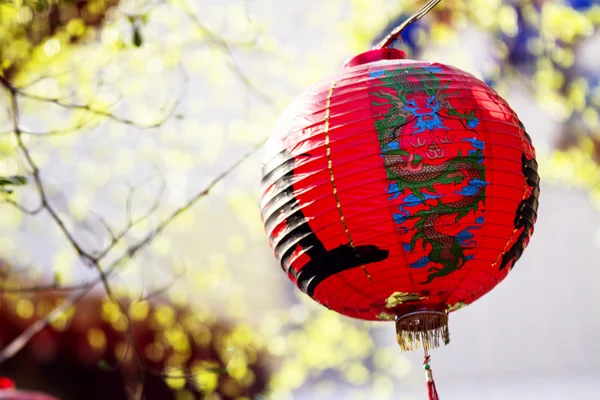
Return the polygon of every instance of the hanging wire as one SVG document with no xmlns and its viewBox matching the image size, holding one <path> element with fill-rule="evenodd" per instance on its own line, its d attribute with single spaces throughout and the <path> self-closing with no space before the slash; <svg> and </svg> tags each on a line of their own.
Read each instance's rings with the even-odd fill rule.
<svg viewBox="0 0 600 400">
<path fill-rule="evenodd" d="M 442 1 L 440 0 L 430 0 L 415 13 L 392 31 L 381 41 L 377 45 L 372 48 L 375 49 L 381 49 L 389 46 L 400 36 L 402 32 L 406 27 L 420 19 L 428 13 L 437 5 Z"/>
</svg>

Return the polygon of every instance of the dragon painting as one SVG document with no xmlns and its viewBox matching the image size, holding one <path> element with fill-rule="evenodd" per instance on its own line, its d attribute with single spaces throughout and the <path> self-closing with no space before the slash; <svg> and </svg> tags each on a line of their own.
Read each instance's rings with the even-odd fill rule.
<svg viewBox="0 0 600 400">
<path fill-rule="evenodd" d="M 471 230 L 480 228 L 484 218 L 480 205 L 485 199 L 486 181 L 483 150 L 485 144 L 477 138 L 478 134 L 474 129 L 480 124 L 473 111 L 460 113 L 450 104 L 448 97 L 454 94 L 448 90 L 450 83 L 442 85 L 438 76 L 442 69 L 435 66 L 403 67 L 393 71 L 376 71 L 380 83 L 372 93 L 378 100 L 373 103 L 376 118 L 375 127 L 378 133 L 384 162 L 388 176 L 391 199 L 404 195 L 403 204 L 394 216 L 398 224 L 413 220 L 415 232 L 410 243 L 405 244 L 405 250 L 415 251 L 419 243 L 427 255 L 411 265 L 414 269 L 429 266 L 427 283 L 438 277 L 443 277 L 462 267 L 472 256 L 464 254 L 466 244 L 473 245 Z M 463 145 L 468 144 L 469 149 L 464 153 L 461 148 L 452 159 L 448 153 L 455 143 L 449 123 L 461 123 L 462 129 L 473 132 L 472 137 L 462 139 Z M 481 213 L 475 219 L 476 223 L 454 236 L 440 229 L 440 223 L 455 224 L 471 213 Z M 461 188 L 453 193 L 438 193 L 435 186 L 453 184 Z M 419 206 L 415 213 L 409 208 Z"/>
</svg>

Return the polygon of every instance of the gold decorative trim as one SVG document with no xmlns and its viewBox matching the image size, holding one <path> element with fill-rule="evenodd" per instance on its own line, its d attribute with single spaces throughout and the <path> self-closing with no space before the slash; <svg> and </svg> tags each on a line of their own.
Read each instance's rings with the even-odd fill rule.
<svg viewBox="0 0 600 400">
<path fill-rule="evenodd" d="M 458 310 L 467 306 L 468 304 L 464 302 L 459 301 L 453 305 L 447 304 L 448 310 L 448 312 L 450 312 Z"/>
<path fill-rule="evenodd" d="M 443 343 L 447 345 L 450 341 L 448 326 L 448 317 L 447 313 L 436 311 L 419 311 L 399 317 L 396 322 L 397 341 L 402 351 L 412 351 L 421 348 L 427 350 L 438 347 Z"/>
<path fill-rule="evenodd" d="M 392 314 L 390 314 L 386 312 L 381 312 L 375 317 L 380 320 L 391 321 L 396 319 L 396 316 Z"/>
<path fill-rule="evenodd" d="M 409 302 L 419 301 L 428 298 L 425 296 L 421 296 L 417 293 L 399 292 L 395 292 L 386 299 L 386 308 L 393 308 L 404 303 Z"/>
</svg>

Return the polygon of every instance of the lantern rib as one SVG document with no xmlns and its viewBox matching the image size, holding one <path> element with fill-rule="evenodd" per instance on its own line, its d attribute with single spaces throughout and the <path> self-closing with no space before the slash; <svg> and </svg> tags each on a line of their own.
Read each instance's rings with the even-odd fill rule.
<svg viewBox="0 0 600 400">
<path fill-rule="evenodd" d="M 341 93 L 332 97 L 332 101 L 345 98 L 344 97 L 349 93 L 362 89 L 366 84 L 370 83 L 369 79 L 365 77 L 365 79 L 354 81 L 346 87 L 347 93 Z M 470 89 L 471 93 L 482 93 L 491 96 L 493 100 L 498 101 L 497 94 L 490 89 L 482 86 L 478 87 L 477 86 Z M 344 105 L 361 100 L 370 99 L 371 95 L 361 94 L 360 93 L 345 101 L 335 102 L 337 106 Z M 448 75 L 449 79 L 441 82 L 445 82 L 449 85 L 446 89 L 450 90 L 461 90 L 461 85 L 457 84 L 455 80 L 456 76 Z M 324 112 L 325 108 L 314 107 L 309 115 Z M 377 89 L 384 89 L 385 85 L 377 84 L 369 87 L 371 92 Z M 326 92 L 319 90 L 315 90 L 315 94 L 325 94 Z M 424 82 L 434 82 L 431 80 L 427 79 L 423 79 Z M 495 103 L 491 100 L 480 99 L 484 101 Z M 500 102 L 503 105 L 508 108 L 508 104 Z M 495 106 L 500 105 L 496 101 Z M 433 67 L 435 64 L 427 65 Z M 421 65 L 416 67 L 422 67 Z M 474 77 L 468 77 L 472 79 Z"/>
<path fill-rule="evenodd" d="M 478 238 L 504 239 L 503 237 L 492 235 L 482 234 L 478 234 Z M 380 235 L 368 236 L 364 237 L 363 240 L 379 239 L 391 233 L 385 233 Z M 295 247 L 296 243 L 294 242 L 291 246 L 283 249 L 279 249 L 281 253 L 282 250 L 284 254 Z M 374 222 L 376 223 L 361 226 L 361 228 L 368 228 L 379 224 L 383 221 Z M 501 224 L 490 223 L 490 226 L 505 227 L 509 225 Z M 478 246 L 475 248 L 482 249 L 488 249 L 493 250 L 494 248 Z M 452 226 L 452 224 L 439 224 L 436 226 Z M 329 238 L 334 239 L 341 235 L 334 235 Z M 322 228 L 323 230 L 332 225 L 328 225 Z M 420 254 L 419 252 L 415 252 L 415 254 Z M 492 263 L 493 260 L 488 260 Z M 288 236 L 287 235 L 281 236 L 283 237 Z M 299 239 L 305 237 L 298 237 Z M 433 226 L 432 224 L 427 226 Z M 278 242 L 281 243 L 281 240 Z"/>
<path fill-rule="evenodd" d="M 359 160 L 370 157 L 362 157 L 356 158 L 346 163 L 342 163 L 338 165 L 343 165 L 350 164 Z M 311 187 L 310 190 L 318 188 L 330 183 L 330 180 Z M 491 158 L 487 158 L 490 160 L 513 161 L 508 159 L 502 158 L 495 157 Z M 271 194 L 271 198 L 275 198 L 276 196 L 285 192 L 286 191 L 282 189 L 276 193 Z M 271 200 L 267 201 L 262 208 L 261 212 L 264 213 L 267 208 L 267 205 L 270 204 Z M 508 188 L 515 189 L 513 186 L 498 184 L 494 186 L 500 187 L 504 187 Z M 374 183 L 380 181 L 385 181 L 382 179 L 375 179 L 377 180 L 366 181 L 362 183 Z M 504 172 L 503 169 L 488 169 L 488 171 L 497 172 Z M 303 181 L 303 179 L 294 180 L 294 184 L 297 184 Z M 364 169 L 363 172 L 372 171 L 378 168 L 372 168 L 370 169 Z M 512 175 L 520 176 L 519 174 L 506 172 L 507 174 Z M 311 174 L 307 174 L 306 177 L 310 177 L 318 172 Z M 450 169 L 449 172 L 456 172 L 457 170 Z M 278 178 L 278 179 L 270 184 L 272 184 L 282 178 Z M 343 177 L 346 178 L 352 175 L 348 175 Z M 295 194 L 299 194 L 302 192 L 295 192 Z M 318 198 L 315 200 L 319 200 L 322 198 Z M 342 178 L 338 178 L 338 180 Z"/>
<path fill-rule="evenodd" d="M 302 131 L 312 130 L 313 134 L 311 135 L 303 135 L 303 139 L 297 141 L 298 145 L 313 141 L 319 136 L 324 134 L 324 131 L 316 131 L 310 128 L 321 126 L 321 123 L 316 123 L 300 130 L 291 132 L 289 136 L 302 134 Z M 360 131 L 349 137 L 348 137 L 334 141 L 337 143 L 354 140 L 358 136 L 365 135 L 372 133 L 373 129 L 369 126 L 368 130 Z M 482 122 L 492 122 L 496 124 L 501 124 L 513 127 L 516 126 L 509 122 L 504 122 L 486 118 L 481 120 Z M 514 138 L 518 137 L 507 132 L 494 131 L 493 135 L 505 135 Z M 498 147 L 507 148 L 521 151 L 521 148 L 517 148 L 500 144 L 494 144 Z M 348 148 L 357 146 L 363 144 L 369 143 L 371 141 L 366 141 L 363 143 L 357 143 L 354 141 L 352 146 L 348 146 Z M 356 119 L 357 123 L 370 121 L 369 117 L 362 120 Z M 453 132 L 460 133 L 470 130 L 466 129 L 462 130 L 454 129 Z M 338 129 L 343 129 L 344 126 L 330 129 L 330 133 Z M 321 147 L 323 145 L 319 145 L 311 148 L 305 149 L 307 151 Z M 275 156 L 266 163 L 273 161 L 277 156 Z M 506 159 L 508 160 L 515 161 L 512 159 Z M 518 163 L 520 162 L 516 161 L 514 162 Z M 508 117 L 509 115 L 504 114 Z"/>
<path fill-rule="evenodd" d="M 488 263 L 489 263 L 491 267 L 495 258 L 489 259 L 481 257 L 474 257 L 473 260 L 477 260 Z M 485 250 L 494 250 L 498 249 L 494 247 L 475 246 L 466 248 L 475 248 Z M 391 260 L 395 258 L 400 258 L 403 254 L 390 255 L 386 260 Z M 413 253 L 419 255 L 426 254 L 426 250 L 421 251 Z M 387 234 L 377 235 L 368 238 L 377 238 L 390 234 L 386 233 Z M 397 268 L 401 265 L 395 264 L 392 268 Z M 410 268 L 413 270 L 418 271 L 418 268 Z M 402 265 L 407 267 L 410 265 L 408 264 Z M 292 261 L 289 263 L 291 264 L 294 262 Z M 335 275 L 330 275 L 333 276 Z"/>
<path fill-rule="evenodd" d="M 356 136 L 373 133 L 373 131 L 364 131 L 353 136 L 348 139 L 334 141 L 336 144 L 340 144 L 341 142 L 345 141 L 352 142 L 349 146 L 338 149 L 340 150 L 348 150 L 355 147 L 371 144 L 373 140 L 366 140 L 363 142 L 351 141 L 351 139 L 356 139 Z M 381 155 L 381 152 L 376 152 L 370 153 L 362 152 L 361 156 L 352 158 L 346 162 L 338 163 L 336 166 L 346 165 L 351 163 L 371 157 L 377 157 Z M 284 165 L 284 162 L 271 169 L 273 170 L 262 179 L 262 184 L 269 184 L 274 183 L 269 180 L 271 177 L 271 173 L 276 171 L 280 167 Z M 515 164 L 520 164 L 520 162 L 516 161 L 512 158 L 494 156 L 489 158 L 489 155 L 487 159 L 511 162 Z M 507 146 L 498 144 L 491 148 L 500 148 L 521 151 L 521 149 L 511 146 Z M 312 156 L 309 161 L 297 165 L 304 165 L 308 163 L 315 162 L 326 156 Z M 325 133 L 323 132 L 301 141 L 300 144 L 308 142 L 320 135 Z M 305 149 L 306 153 L 312 150 L 317 150 L 324 147 L 322 144 L 314 147 Z M 379 167 L 374 167 L 364 170 L 373 170 Z M 463 131 L 454 131 L 453 132 L 459 133 Z M 520 174 L 515 173 L 514 174 L 521 176 Z M 280 179 L 281 177 L 276 178 Z"/>
<path fill-rule="evenodd" d="M 295 130 L 291 130 L 287 133 L 286 137 L 302 134 L 307 131 L 315 132 L 317 127 L 322 126 L 322 121 L 317 121 L 311 124 Z M 496 118 L 486 118 L 481 120 L 483 122 L 485 121 L 492 122 L 499 125 L 506 125 L 512 127 L 519 127 L 511 122 L 499 120 Z M 361 109 L 355 109 L 354 111 L 337 114 L 335 116 L 331 116 L 330 120 L 340 117 L 355 114 L 359 111 L 366 111 L 370 108 L 365 107 Z M 484 111 L 491 115 L 496 114 L 501 114 L 505 117 L 511 117 L 511 115 L 503 110 L 491 111 L 484 108 L 477 108 L 478 111 Z M 300 143 L 307 141 L 325 132 L 316 131 L 319 133 L 308 136 L 309 135 L 303 135 L 303 139 L 297 142 Z M 361 119 L 355 119 L 353 123 L 356 124 L 362 122 L 372 121 L 372 116 Z M 499 132 L 494 129 L 494 134 L 502 134 L 516 137 L 518 136 L 507 132 Z M 321 113 L 325 113 L 326 109 L 322 109 L 309 115 L 314 117 Z M 330 132 L 344 129 L 344 124 L 330 129 Z M 367 131 L 362 131 L 352 136 L 353 136 L 369 132 Z M 451 116 L 444 115 L 444 118 L 455 119 Z M 346 105 L 355 101 L 348 101 L 345 105 Z M 453 131 L 461 131 L 463 130 L 453 129 Z M 467 131 L 471 129 L 463 129 Z"/>
<path fill-rule="evenodd" d="M 280 214 L 281 207 L 276 208 L 278 209 L 272 211 L 265 219 L 266 225 L 270 225 L 270 219 L 277 214 L 278 216 L 283 217 L 289 217 L 293 212 L 292 210 L 288 213 Z M 390 196 L 387 194 L 378 194 L 368 197 L 363 197 L 359 200 L 352 203 L 348 203 L 348 205 L 355 205 L 365 200 L 370 200 L 380 196 Z M 357 213 L 353 215 L 357 217 L 362 216 L 371 212 L 376 211 L 382 210 L 389 207 L 389 204 L 379 208 L 373 208 L 368 211 L 361 213 Z M 512 199 L 499 196 L 491 196 L 490 198 L 505 200 L 514 200 Z M 498 213 L 503 213 L 509 215 L 513 215 L 513 213 L 507 211 L 495 210 L 490 210 Z M 313 200 L 312 204 L 318 201 L 327 199 L 327 197 L 321 197 Z M 327 213 L 328 212 L 323 212 L 319 214 L 315 214 L 315 217 L 318 217 Z M 508 186 L 502 185 L 496 185 L 498 187 L 513 188 Z M 362 184 L 372 183 L 378 181 L 370 181 L 369 182 L 365 182 Z M 306 204 L 305 206 L 299 206 L 300 210 L 306 207 Z M 312 189 L 321 187 L 323 185 L 320 185 L 315 187 Z"/>
<path fill-rule="evenodd" d="M 489 215 L 490 214 L 500 214 L 513 215 L 512 213 L 506 212 L 499 210 L 488 210 Z M 317 233 L 332 226 L 333 224 L 328 224 L 320 228 L 313 232 Z M 384 209 L 388 207 L 378 207 L 380 208 L 374 208 L 370 210 L 372 211 L 379 211 Z M 358 214 L 356 216 L 357 218 L 363 215 L 368 214 L 368 212 L 364 212 L 366 213 Z M 494 236 L 486 235 L 479 235 L 477 236 L 484 237 L 492 237 Z M 495 224 L 491 223 L 492 225 L 497 226 L 506 226 L 508 225 Z M 296 225 L 291 229 L 295 229 L 302 225 L 300 224 Z M 279 226 L 279 221 L 276 225 L 274 226 Z M 533 223 L 535 221 L 528 221 Z M 337 236 L 332 236 L 335 237 Z"/>
<path fill-rule="evenodd" d="M 504 212 L 493 210 L 488 210 L 488 214 L 507 214 L 512 215 L 512 214 Z M 329 224 L 322 227 L 315 231 L 314 230 L 315 234 L 332 226 L 334 224 Z M 283 251 L 284 254 L 295 246 L 295 244 L 293 244 L 288 247 L 283 249 L 279 249 L 279 252 Z M 499 237 L 491 235 L 483 234 L 479 234 L 478 237 L 499 238 Z M 378 221 L 374 223 L 367 225 L 363 225 L 362 228 L 371 227 L 369 226 L 377 225 L 383 221 Z M 492 226 L 505 226 L 503 227 L 509 226 L 504 224 L 488 223 Z M 370 236 L 369 235 L 368 239 L 378 238 L 386 234 Z M 292 230 L 296 229 L 296 228 L 301 225 L 297 225 L 292 228 Z M 340 235 L 331 236 L 332 239 L 337 237 Z M 373 211 L 377 211 L 384 208 L 378 209 L 373 209 Z M 440 226 L 450 226 L 451 224 L 445 225 L 437 225 Z M 479 249 L 483 247 L 478 246 Z M 533 220 L 529 222 L 534 222 Z"/>
<path fill-rule="evenodd" d="M 280 211 L 281 205 L 273 210 L 269 211 L 272 207 L 272 199 L 262 206 L 261 213 L 266 220 L 267 220 Z M 372 199 L 379 196 L 389 196 L 389 193 L 383 192 L 385 193 L 378 193 L 375 195 L 367 197 L 363 197 L 355 202 L 351 203 L 347 205 L 352 205 L 358 203 L 359 201 Z M 384 182 L 384 179 L 377 179 L 360 182 L 362 184 L 371 184 L 379 182 Z M 311 186 L 309 190 L 319 189 L 331 182 L 324 182 L 317 185 Z M 496 184 L 495 187 L 510 189 L 516 189 L 512 186 L 501 184 Z M 322 196 L 313 199 L 311 203 L 328 198 L 326 196 Z M 272 194 L 273 199 L 277 196 L 285 193 L 283 190 Z M 494 198 L 506 200 L 515 200 L 495 195 Z M 502 172 L 502 169 L 488 169 L 488 171 L 497 172 Z M 295 195 L 302 194 L 304 191 L 293 192 Z M 454 198 L 454 196 L 445 196 L 445 198 Z M 456 170 L 448 170 L 451 172 L 456 172 Z M 347 194 L 350 190 L 344 190 Z M 298 183 L 302 181 L 300 180 L 294 183 Z M 284 202 L 282 206 L 286 204 L 288 202 Z M 507 173 L 509 175 L 513 175 L 515 174 Z"/>
</svg>

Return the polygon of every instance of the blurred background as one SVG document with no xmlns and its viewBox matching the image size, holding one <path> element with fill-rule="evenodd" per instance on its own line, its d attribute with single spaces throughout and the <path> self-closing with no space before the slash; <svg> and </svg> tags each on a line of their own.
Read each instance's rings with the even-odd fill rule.
<svg viewBox="0 0 600 400">
<path fill-rule="evenodd" d="M 344 60 L 370 47 L 423 3 L 405 0 L 341 0 L 290 2 L 263 0 L 22 0 L 0 3 L 0 105 L 0 374 L 12 378 L 19 388 L 46 392 L 62 399 L 139 398 L 142 388 L 147 399 L 423 399 L 426 393 L 420 353 L 402 355 L 396 343 L 394 323 L 365 323 L 340 316 L 312 302 L 290 283 L 270 251 L 258 210 L 262 144 L 285 107 L 310 84 L 339 71 Z M 596 399 L 600 394 L 600 321 L 595 295 L 600 287 L 600 2 L 569 0 L 445 0 L 394 44 L 416 58 L 451 64 L 472 73 L 495 88 L 520 115 L 537 148 L 542 186 L 539 216 L 532 242 L 507 280 L 477 303 L 450 315 L 451 345 L 432 352 L 432 365 L 438 389 L 443 399 Z"/>
</svg>

